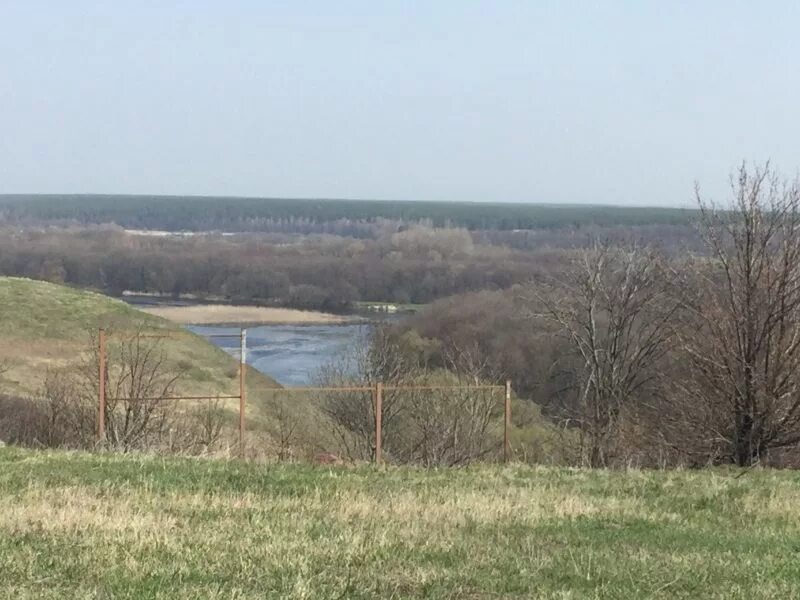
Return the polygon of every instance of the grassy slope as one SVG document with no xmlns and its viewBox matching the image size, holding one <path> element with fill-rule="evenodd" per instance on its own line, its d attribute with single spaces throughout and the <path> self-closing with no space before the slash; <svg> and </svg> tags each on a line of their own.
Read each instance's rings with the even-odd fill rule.
<svg viewBox="0 0 800 600">
<path fill-rule="evenodd" d="M 111 455 L 27 451 L 0 448 L 0 596 L 12 598 L 364 598 L 383 597 L 406 598 L 800 598 L 800 476 L 793 472 L 753 471 L 737 479 L 735 471 L 654 472 L 604 472 L 513 466 L 437 471 L 406 469 L 337 469 Z"/>
<path fill-rule="evenodd" d="M 171 337 L 162 342 L 169 362 L 172 366 L 187 369 L 178 390 L 185 395 L 237 395 L 238 391 L 236 360 L 202 338 L 164 319 L 140 311 L 123 302 L 101 295 L 40 281 L 0 277 L 0 361 L 9 360 L 12 369 L 0 376 L 0 394 L 32 396 L 39 392 L 49 368 L 71 368 L 88 351 L 89 332 L 102 326 L 122 333 L 143 324 L 148 329 L 170 332 Z M 253 453 L 271 455 L 277 452 L 275 444 L 292 427 L 291 445 L 296 456 L 306 457 L 324 449 L 338 452 L 338 446 L 317 407 L 306 397 L 271 391 L 279 385 L 251 368 L 248 372 L 248 428 L 251 432 L 249 447 Z M 526 454 L 533 458 L 541 458 L 551 451 L 551 433 L 538 413 L 531 416 L 532 406 L 514 410 L 514 422 L 526 421 L 525 426 L 514 427 L 511 433 L 514 447 L 526 448 Z M 229 425 L 233 425 L 233 414 L 238 408 L 237 400 L 226 400 Z M 114 335 L 109 337 L 109 352 L 113 351 Z"/>
<path fill-rule="evenodd" d="M 170 338 L 161 341 L 170 367 L 185 371 L 179 386 L 179 392 L 188 395 L 238 395 L 237 363 L 235 359 L 202 338 L 164 319 L 143 313 L 123 302 L 101 295 L 44 282 L 25 279 L 0 277 L 0 361 L 7 361 L 11 369 L 0 377 L 0 394 L 34 395 L 39 391 L 49 368 L 68 368 L 87 352 L 90 332 L 104 326 L 120 333 L 133 331 L 140 325 L 152 330 L 170 332 Z M 251 369 L 248 375 L 248 386 L 254 389 L 276 387 L 275 382 Z M 109 353 L 113 352 L 114 335 L 109 338 Z M 232 410 L 236 401 L 230 401 Z"/>
</svg>

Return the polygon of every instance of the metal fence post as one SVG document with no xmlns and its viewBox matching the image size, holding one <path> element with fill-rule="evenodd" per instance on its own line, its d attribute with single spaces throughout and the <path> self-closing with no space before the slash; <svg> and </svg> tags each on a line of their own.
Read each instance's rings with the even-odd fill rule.
<svg viewBox="0 0 800 600">
<path fill-rule="evenodd" d="M 246 356 L 247 350 L 246 346 L 247 334 L 247 329 L 240 329 L 240 358 L 239 381 L 240 385 L 239 406 L 239 441 L 241 454 L 244 454 L 245 415 L 246 397 Z"/>
<path fill-rule="evenodd" d="M 101 443 L 105 440 L 106 418 L 106 333 L 104 329 L 100 327 L 98 335 L 98 373 L 99 377 L 98 386 L 98 404 L 97 427 L 97 442 Z"/>
<path fill-rule="evenodd" d="M 383 385 L 381 382 L 377 382 L 375 388 L 375 463 L 379 466 L 382 462 L 382 411 L 383 389 Z"/>
<path fill-rule="evenodd" d="M 511 424 L 511 381 L 507 379 L 505 386 L 504 418 L 504 445 L 503 454 L 504 462 L 508 463 L 510 456 L 510 451 L 509 432 Z"/>
</svg>

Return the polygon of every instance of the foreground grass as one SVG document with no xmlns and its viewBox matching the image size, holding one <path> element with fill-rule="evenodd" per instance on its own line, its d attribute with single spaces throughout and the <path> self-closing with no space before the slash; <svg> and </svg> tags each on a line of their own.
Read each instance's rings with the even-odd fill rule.
<svg viewBox="0 0 800 600">
<path fill-rule="evenodd" d="M 591 472 L 582 470 L 485 467 L 446 471 L 349 469 L 50 452 L 0 448 L 0 598 L 371 598 L 375 597 L 414 598 L 800 598 L 800 476 L 790 472 L 752 471 L 737 479 L 735 471 L 659 472 Z"/>
</svg>

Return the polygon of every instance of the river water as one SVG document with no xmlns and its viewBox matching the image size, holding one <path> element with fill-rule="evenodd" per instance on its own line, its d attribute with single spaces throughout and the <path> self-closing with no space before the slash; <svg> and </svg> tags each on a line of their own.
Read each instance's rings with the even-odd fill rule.
<svg viewBox="0 0 800 600">
<path fill-rule="evenodd" d="M 247 327 L 247 364 L 271 377 L 284 386 L 297 386 L 312 385 L 319 370 L 339 357 L 355 344 L 364 344 L 370 325 L 355 324 L 351 325 L 278 325 Z M 189 326 L 190 330 L 209 339 L 213 343 L 236 357 L 239 352 L 239 340 L 233 337 L 215 338 L 210 336 L 224 334 L 239 334 L 239 328 L 219 326 Z"/>
</svg>

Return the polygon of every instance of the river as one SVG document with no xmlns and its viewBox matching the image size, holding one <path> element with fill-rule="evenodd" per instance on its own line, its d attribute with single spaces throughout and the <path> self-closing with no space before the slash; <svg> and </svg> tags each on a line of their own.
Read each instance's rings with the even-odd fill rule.
<svg viewBox="0 0 800 600">
<path fill-rule="evenodd" d="M 348 325 L 279 325 L 255 326 L 247 328 L 247 364 L 269 376 L 285 386 L 295 387 L 313 384 L 315 376 L 322 367 L 339 357 L 355 344 L 364 344 L 370 325 L 362 324 Z M 239 340 L 235 338 L 215 338 L 210 336 L 222 334 L 237 334 L 240 328 L 220 326 L 188 326 L 190 330 L 205 337 L 231 354 L 237 356 L 239 351 Z"/>
</svg>

